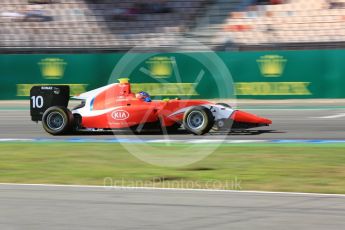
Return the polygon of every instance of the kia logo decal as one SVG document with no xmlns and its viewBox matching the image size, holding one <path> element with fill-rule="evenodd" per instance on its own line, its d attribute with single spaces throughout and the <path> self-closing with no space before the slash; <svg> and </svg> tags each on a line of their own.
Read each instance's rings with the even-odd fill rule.
<svg viewBox="0 0 345 230">
<path fill-rule="evenodd" d="M 129 118 L 129 113 L 127 111 L 121 110 L 116 110 L 112 112 L 111 117 L 115 120 L 127 120 L 125 119 Z"/>
</svg>

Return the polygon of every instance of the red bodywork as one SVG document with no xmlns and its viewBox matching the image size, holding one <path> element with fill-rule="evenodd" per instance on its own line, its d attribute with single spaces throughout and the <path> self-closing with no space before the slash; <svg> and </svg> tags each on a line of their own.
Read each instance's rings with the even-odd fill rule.
<svg viewBox="0 0 345 230">
<path fill-rule="evenodd" d="M 268 124 L 266 125 L 272 124 L 272 121 L 268 119 L 260 117 L 256 115 L 252 114 L 242 111 L 236 110 L 232 115 L 230 118 L 235 121 L 241 123 L 247 123 L 264 124 Z"/>
<path fill-rule="evenodd" d="M 86 114 L 84 107 L 83 113 L 79 114 L 82 116 L 81 126 L 85 128 L 98 128 L 103 129 L 108 128 L 112 129 L 129 127 L 143 124 L 160 122 L 161 125 L 168 127 L 173 125 L 176 123 L 182 123 L 184 114 L 185 111 L 194 106 L 202 105 L 207 106 L 214 106 L 215 104 L 208 101 L 200 100 L 180 100 L 176 99 L 147 102 L 136 98 L 134 93 L 132 93 L 130 83 L 121 83 L 117 84 L 114 84 L 102 91 L 98 92 L 94 95 L 90 101 L 90 107 Z M 270 120 L 240 111 L 234 110 L 227 119 L 231 119 L 235 121 L 249 123 L 266 124 L 268 125 L 272 123 Z"/>
</svg>

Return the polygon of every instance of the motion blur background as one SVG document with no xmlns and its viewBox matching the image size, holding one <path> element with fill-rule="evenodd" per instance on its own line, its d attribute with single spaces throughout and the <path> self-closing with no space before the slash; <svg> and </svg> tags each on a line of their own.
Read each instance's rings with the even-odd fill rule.
<svg viewBox="0 0 345 230">
<path fill-rule="evenodd" d="M 0 99 L 22 99 L 27 95 L 32 84 L 71 84 L 74 94 L 106 84 L 111 73 L 116 64 L 127 51 L 138 46 L 145 46 L 161 54 L 143 62 L 154 77 L 148 77 L 139 71 L 130 76 L 132 83 L 153 83 L 149 86 L 137 86 L 149 90 L 157 89 L 157 79 L 164 79 L 165 83 L 177 83 L 173 69 L 175 61 L 181 73 L 183 83 L 193 83 L 196 77 L 193 71 L 180 65 L 190 61 L 159 51 L 176 43 L 176 39 L 180 37 L 203 43 L 204 47 L 196 43 L 184 43 L 178 49 L 187 52 L 208 52 L 205 48 L 215 51 L 229 69 L 235 82 L 234 88 L 236 96 L 240 98 L 278 99 L 285 98 L 345 98 L 345 92 L 340 86 L 345 84 L 345 69 L 342 64 L 345 53 L 342 49 L 345 39 L 345 0 L 155 0 L 149 1 L 131 0 L 125 1 L 103 0 L 3 0 L 0 3 L 0 75 L 2 79 Z M 181 85 L 166 85 L 153 95 L 185 95 L 191 89 L 178 89 Z M 191 85 L 195 90 L 192 96 L 208 98 L 215 98 L 220 95 L 209 94 Z M 216 78 L 211 70 L 204 79 Z M 196 74 L 202 67 L 192 63 Z M 175 46 L 168 53 L 178 50 Z"/>
<path fill-rule="evenodd" d="M 345 29 L 345 1 L 339 0 L 185 0 L 154 0 L 150 1 L 130 0 L 126 1 L 106 0 L 2 0 L 1 5 L 1 41 L 0 46 L 3 51 L 26 50 L 33 52 L 38 52 L 43 49 L 63 49 L 74 50 L 83 48 L 87 49 L 114 50 L 123 51 L 145 42 L 149 39 L 162 36 L 173 39 L 176 34 L 195 38 L 215 49 L 261 50 L 266 49 L 300 49 L 334 47 L 340 47 L 344 41 Z"/>
</svg>

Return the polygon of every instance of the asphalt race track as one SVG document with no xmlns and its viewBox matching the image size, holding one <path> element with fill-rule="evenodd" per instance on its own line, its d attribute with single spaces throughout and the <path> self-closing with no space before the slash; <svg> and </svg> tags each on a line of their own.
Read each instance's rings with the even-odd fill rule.
<svg viewBox="0 0 345 230">
<path fill-rule="evenodd" d="M 263 229 L 301 229 L 305 230 L 332 229 L 345 229 L 345 196 L 312 194 L 267 193 L 253 192 L 174 190 L 114 188 L 95 187 L 20 185 L 0 184 L 0 229 L 106 229 Z M 266 109 L 256 108 L 247 111 L 272 119 L 272 126 L 239 133 L 213 132 L 202 137 L 211 140 L 340 140 L 345 141 L 345 107 L 335 108 Z M 133 135 L 129 133 L 99 133 L 93 134 L 85 133 L 74 136 L 53 137 L 44 132 L 41 125 L 31 122 L 28 109 L 0 108 L 0 140 L 13 139 L 54 139 L 62 140 L 70 138 L 83 139 L 109 139 L 120 138 L 150 140 L 167 139 L 159 133 L 153 133 L 149 132 L 141 135 Z M 200 137 L 186 133 L 183 129 L 169 135 L 168 139 L 181 140 L 192 140 Z"/>
<path fill-rule="evenodd" d="M 273 126 L 267 127 L 259 128 L 244 132 L 229 133 L 221 132 L 214 132 L 207 135 L 207 139 L 247 140 L 246 139 L 264 140 L 281 139 L 306 139 L 310 140 L 319 139 L 345 140 L 345 108 L 321 109 L 256 109 L 247 111 L 269 118 L 273 121 Z M 0 110 L 0 139 L 9 138 L 54 138 L 44 131 L 41 124 L 37 124 L 31 121 L 28 110 Z M 116 132 L 115 137 L 111 131 L 110 133 L 100 133 L 93 135 L 89 133 L 85 133 L 73 136 L 73 138 L 111 139 L 112 138 L 132 138 L 131 133 Z M 168 138 L 177 140 L 192 139 L 198 138 L 196 136 L 186 133 L 183 129 L 176 133 L 170 134 Z M 147 132 L 140 135 L 136 135 L 135 138 L 139 138 L 145 140 L 158 139 L 162 139 L 162 134 L 155 132 Z M 57 137 L 60 138 L 72 138 L 68 136 Z"/>
<path fill-rule="evenodd" d="M 71 229 L 75 230 L 82 229 L 204 229 L 264 229 L 268 230 L 285 229 L 323 230 L 344 229 L 345 225 L 345 196 L 297 194 L 241 192 L 203 191 L 189 191 L 111 188 L 95 187 L 67 187 L 20 185 L 0 185 L 0 229 Z"/>
</svg>

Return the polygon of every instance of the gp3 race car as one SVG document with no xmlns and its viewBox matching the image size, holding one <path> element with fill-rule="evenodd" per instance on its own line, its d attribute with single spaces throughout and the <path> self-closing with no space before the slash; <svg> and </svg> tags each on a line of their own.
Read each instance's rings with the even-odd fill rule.
<svg viewBox="0 0 345 230">
<path fill-rule="evenodd" d="M 30 112 L 32 120 L 36 122 L 42 121 L 43 127 L 47 132 L 53 135 L 70 134 L 80 131 L 87 131 L 129 129 L 139 132 L 146 129 L 158 128 L 162 131 L 173 131 L 178 129 L 182 126 L 188 131 L 197 135 L 202 135 L 209 132 L 211 129 L 220 130 L 246 129 L 270 125 L 273 121 L 243 111 L 232 109 L 229 105 L 222 103 L 215 103 L 203 100 L 182 100 L 178 99 L 162 100 L 152 100 L 147 93 L 141 92 L 136 94 L 132 93 L 130 84 L 128 79 L 120 79 L 120 83 L 115 83 L 87 92 L 71 98 L 82 101 L 80 104 L 71 110 L 67 109 L 70 98 L 69 86 L 61 85 L 33 86 L 30 92 Z"/>
</svg>

